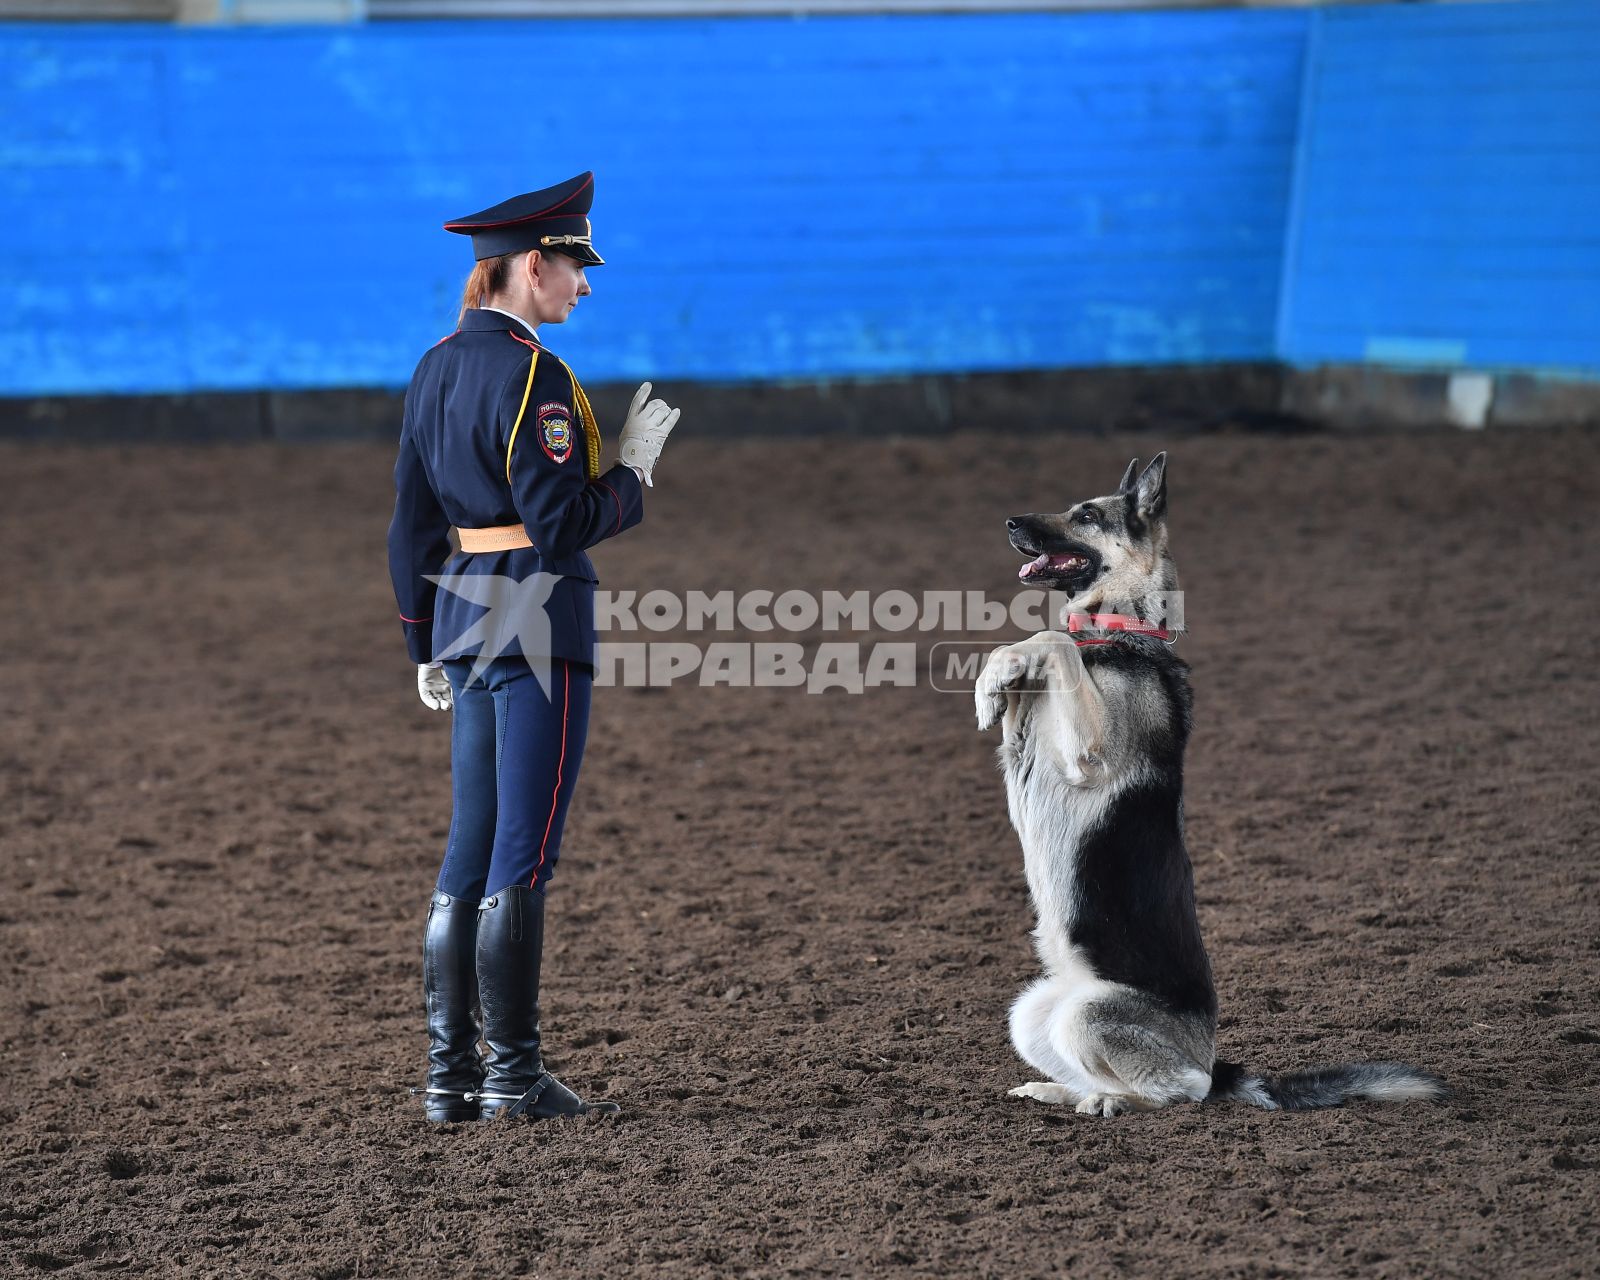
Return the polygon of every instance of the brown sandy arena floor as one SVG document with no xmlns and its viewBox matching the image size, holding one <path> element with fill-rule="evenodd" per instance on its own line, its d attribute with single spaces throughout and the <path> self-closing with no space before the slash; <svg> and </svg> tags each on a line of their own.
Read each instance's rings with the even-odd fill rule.
<svg viewBox="0 0 1600 1280">
<path fill-rule="evenodd" d="M 1442 1071 L 1458 1089 L 1452 1102 L 1284 1115 L 1227 1105 L 1095 1121 L 1005 1097 L 1028 1074 L 1006 1042 L 1007 1003 L 1033 972 L 1030 911 L 988 738 L 975 732 L 969 699 L 920 689 L 812 696 L 785 690 L 603 690 L 551 909 L 546 1028 L 554 1062 L 573 1083 L 627 1104 L 618 1122 L 434 1131 L 402 1089 L 421 1078 L 420 927 L 449 815 L 448 720 L 417 703 L 382 558 L 391 456 L 386 448 L 0 449 L 11 580 L 0 626 L 4 667 L 0 1245 L 8 1273 L 354 1276 L 1595 1275 L 1600 1125 L 1596 527 L 1600 436 L 1539 433 L 1379 438 L 1052 438 L 674 443 L 642 526 L 598 556 L 608 587 L 1013 589 L 1002 517 L 1106 491 L 1129 456 L 1172 442 L 1172 529 L 1188 600 L 1198 716 L 1187 791 L 1191 848 L 1224 1013 L 1219 1051 L 1263 1068 L 1392 1055 Z"/>
</svg>

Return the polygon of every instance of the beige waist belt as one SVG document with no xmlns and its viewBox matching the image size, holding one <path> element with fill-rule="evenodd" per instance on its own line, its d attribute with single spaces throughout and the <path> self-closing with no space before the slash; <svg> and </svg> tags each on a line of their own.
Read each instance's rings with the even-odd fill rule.
<svg viewBox="0 0 1600 1280">
<path fill-rule="evenodd" d="M 476 529 L 457 528 L 462 552 L 491 552 L 533 547 L 524 525 L 517 524 Z"/>
</svg>

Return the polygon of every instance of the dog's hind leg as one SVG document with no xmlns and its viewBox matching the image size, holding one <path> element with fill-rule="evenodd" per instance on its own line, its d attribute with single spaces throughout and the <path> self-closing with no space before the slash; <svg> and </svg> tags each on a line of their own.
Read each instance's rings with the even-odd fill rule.
<svg viewBox="0 0 1600 1280">
<path fill-rule="evenodd" d="M 1064 1011 L 1067 996 L 1063 986 L 1057 979 L 1046 977 L 1040 979 L 1023 992 L 1013 1004 L 1010 1015 L 1010 1032 L 1014 1048 L 1023 1060 L 1050 1079 L 1025 1083 L 1009 1091 L 1010 1096 L 1026 1098 L 1054 1105 L 1076 1105 L 1083 1095 L 1082 1090 L 1072 1084 L 1078 1074 L 1071 1064 L 1061 1058 L 1054 1046 L 1051 1031 L 1052 1024 Z"/>
<path fill-rule="evenodd" d="M 1065 1085 L 1050 1081 L 1032 1081 L 1008 1090 L 1008 1096 L 1033 1100 L 1050 1105 L 1078 1105 L 1082 1096 L 1078 1091 Z"/>
<path fill-rule="evenodd" d="M 1190 1038 L 1181 1027 L 1143 1021 L 1134 1022 L 1120 1016 L 1115 1001 L 1085 1008 L 1079 1034 L 1081 1049 L 1101 1084 L 1081 1098 L 1076 1108 L 1080 1113 L 1109 1117 L 1133 1111 L 1150 1111 L 1183 1101 L 1202 1101 L 1210 1091 L 1211 1073 L 1182 1042 Z"/>
</svg>

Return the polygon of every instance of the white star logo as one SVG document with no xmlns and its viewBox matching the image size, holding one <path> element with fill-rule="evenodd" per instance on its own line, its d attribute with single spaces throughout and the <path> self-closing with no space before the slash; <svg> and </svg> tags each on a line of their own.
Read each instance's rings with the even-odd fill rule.
<svg viewBox="0 0 1600 1280">
<path fill-rule="evenodd" d="M 471 675 L 475 680 L 515 639 L 547 698 L 550 694 L 550 645 L 552 629 L 546 605 L 561 576 L 540 572 L 521 580 L 503 575 L 425 575 L 429 581 L 469 602 L 486 607 L 487 612 L 463 632 L 447 649 L 434 655 L 437 661 L 459 656 L 481 640 L 482 647 L 474 659 Z"/>
</svg>

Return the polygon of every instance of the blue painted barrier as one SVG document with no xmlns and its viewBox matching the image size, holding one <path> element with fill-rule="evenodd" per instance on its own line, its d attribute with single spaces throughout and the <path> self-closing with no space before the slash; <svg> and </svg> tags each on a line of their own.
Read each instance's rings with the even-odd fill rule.
<svg viewBox="0 0 1600 1280">
<path fill-rule="evenodd" d="M 1396 352 L 1531 366 L 1597 367 L 1595 89 L 1579 65 L 1600 47 L 1592 5 L 1550 2 L 1337 10 L 548 21 L 214 30 L 143 26 L 0 26 L 0 395 L 403 385 L 421 351 L 452 327 L 468 246 L 438 229 L 442 220 L 588 167 L 597 170 L 595 295 L 553 341 L 590 378 L 783 379 L 1132 363 L 1389 358 Z"/>
<path fill-rule="evenodd" d="M 0 116 L 9 121 L 0 185 L 6 299 L 0 390 L 15 393 L 403 384 L 421 350 L 452 327 L 468 248 L 439 222 L 588 167 L 597 170 L 596 238 L 610 264 L 593 272 L 595 293 L 557 340 L 589 378 L 774 378 L 1262 356 L 1270 351 L 1299 81 L 1303 14 L 945 16 L 382 25 L 336 29 L 0 28 Z"/>
<path fill-rule="evenodd" d="M 1315 14 L 1297 166 L 1296 206 L 1286 258 L 1278 344 L 1280 355 L 1293 363 L 1353 362 L 1539 368 L 1600 374 L 1600 6 L 1586 0 L 1551 3 L 1422 5 L 1332 9 Z"/>
</svg>

